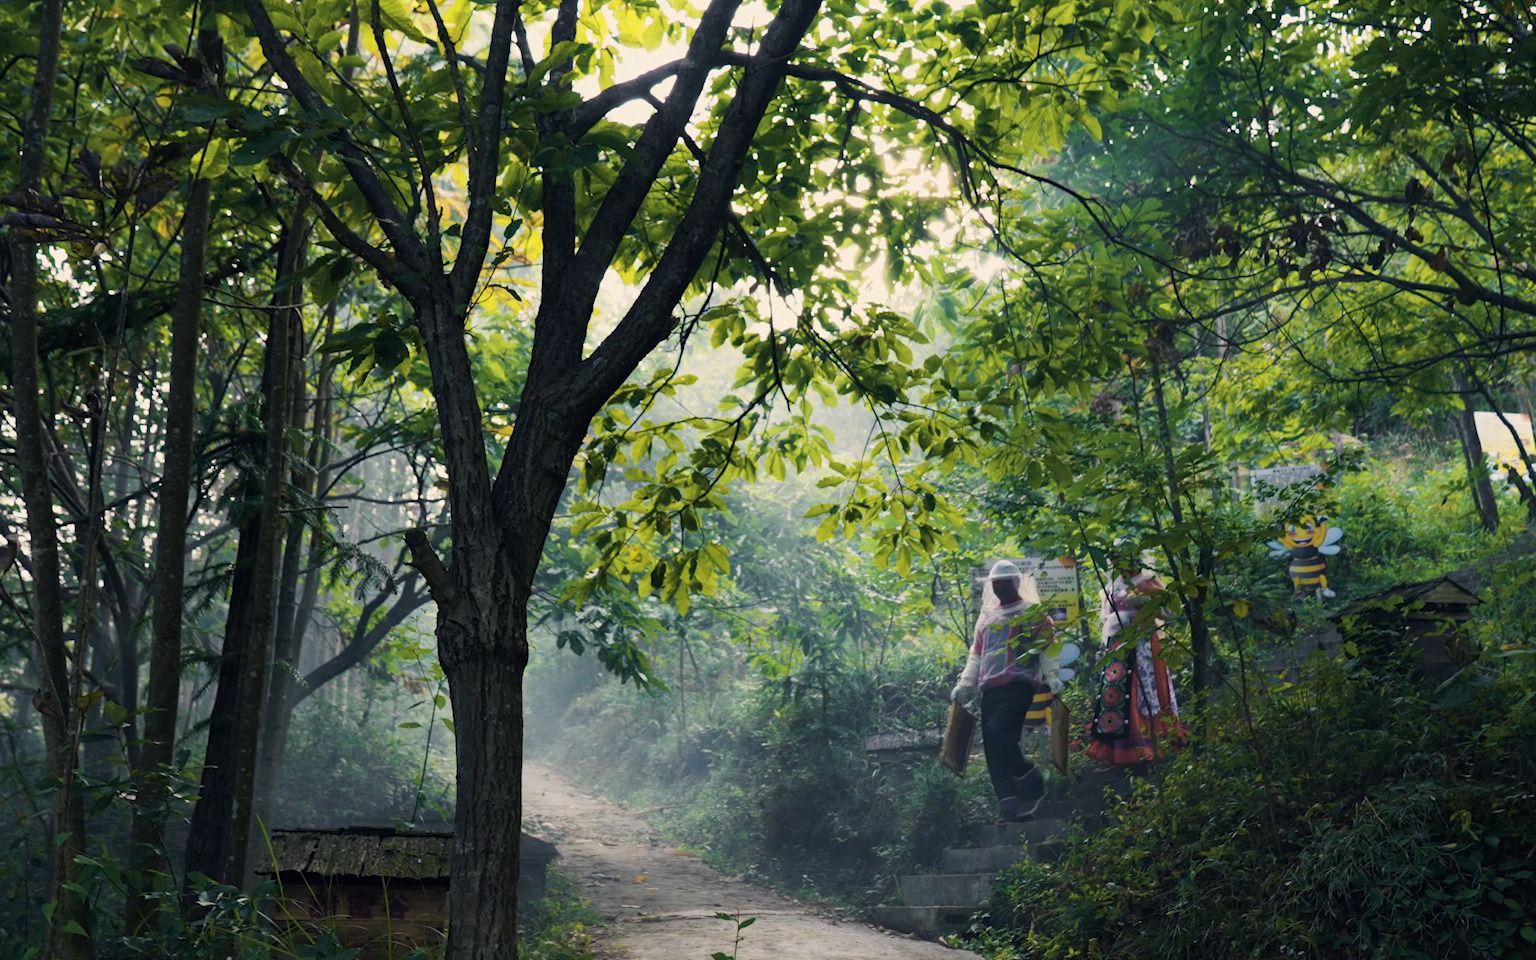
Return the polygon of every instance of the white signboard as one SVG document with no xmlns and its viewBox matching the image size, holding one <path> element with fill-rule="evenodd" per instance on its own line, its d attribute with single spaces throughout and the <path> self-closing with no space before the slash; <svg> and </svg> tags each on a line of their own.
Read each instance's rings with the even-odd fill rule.
<svg viewBox="0 0 1536 960">
<path fill-rule="evenodd" d="M 1259 468 L 1249 471 L 1250 485 L 1256 488 L 1262 484 L 1265 488 L 1266 496 L 1259 500 L 1257 505 L 1262 509 L 1270 509 L 1278 506 L 1285 500 L 1295 495 L 1296 491 L 1286 489 L 1305 485 L 1323 474 L 1323 469 L 1313 464 L 1300 464 L 1265 468 Z"/>
<path fill-rule="evenodd" d="M 1304 464 L 1254 469 L 1249 472 L 1250 480 L 1255 483 L 1264 483 L 1272 487 L 1282 487 L 1302 484 L 1322 474 L 1322 468 L 1312 464 Z"/>
<path fill-rule="evenodd" d="M 1486 458 L 1494 462 L 1501 469 L 1506 466 L 1512 466 L 1523 473 L 1524 467 L 1515 438 L 1517 434 L 1527 453 L 1536 455 L 1536 442 L 1534 442 L 1531 418 L 1523 414 L 1505 413 L 1501 421 L 1499 413 L 1477 410 L 1474 414 L 1475 428 Z"/>
</svg>

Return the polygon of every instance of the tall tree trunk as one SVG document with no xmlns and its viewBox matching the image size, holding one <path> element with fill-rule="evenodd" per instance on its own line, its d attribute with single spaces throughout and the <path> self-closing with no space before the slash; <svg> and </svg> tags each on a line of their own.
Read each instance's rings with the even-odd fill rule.
<svg viewBox="0 0 1536 960">
<path fill-rule="evenodd" d="M 160 380 L 159 376 L 160 350 L 150 351 L 145 360 L 145 407 L 141 421 L 144 426 L 141 443 L 143 461 L 147 462 L 153 458 L 152 451 L 160 446 L 164 428 L 164 418 L 160 414 Z M 135 623 L 146 621 L 151 609 L 154 579 L 152 575 L 138 579 L 134 593 L 133 611 Z M 129 530 L 144 530 L 149 528 L 149 496 L 142 495 L 135 498 L 128 524 Z"/>
<path fill-rule="evenodd" d="M 172 310 L 169 380 L 163 416 L 164 432 L 162 472 L 150 589 L 151 625 L 148 684 L 144 709 L 144 732 L 134 777 L 138 798 L 133 808 L 125 906 L 125 929 L 131 934 L 144 933 L 158 899 L 153 895 L 170 876 L 164 833 L 170 784 L 177 774 L 172 768 L 182 676 L 182 642 L 189 505 L 193 477 L 195 416 L 206 251 L 210 220 L 211 182 L 195 177 L 188 186 L 180 243 L 178 286 Z M 198 53 L 218 82 L 224 71 L 223 45 L 212 16 L 206 17 L 198 36 Z"/>
<path fill-rule="evenodd" d="M 194 874 L 201 874 L 217 882 L 228 882 L 229 837 L 234 805 L 237 743 L 242 697 L 242 660 L 247 651 L 258 538 L 261 534 L 260 490 L 257 478 L 248 475 L 241 479 L 242 489 L 234 510 L 239 511 L 239 535 L 214 699 L 207 728 L 207 739 L 197 802 L 193 810 L 186 849 L 186 880 L 190 886 Z"/>
<path fill-rule="evenodd" d="M 492 960 L 515 955 L 521 797 L 523 675 L 527 662 L 527 602 L 547 532 L 585 432 L 586 418 L 571 416 L 552 392 L 525 393 L 520 405 L 515 511 L 499 512 L 494 508 L 479 434 L 481 418 L 472 380 L 451 373 L 457 367 L 467 370 L 468 356 L 456 320 L 440 315 L 420 318 L 427 346 L 448 361 L 433 365 L 434 395 L 445 431 L 451 473 L 453 568 L 445 568 L 423 530 L 411 530 L 406 538 L 414 564 L 427 583 L 438 606 L 436 637 L 456 720 L 457 789 L 449 956 L 459 960 Z"/>
<path fill-rule="evenodd" d="M 1489 532 L 1497 532 L 1500 521 L 1497 500 L 1491 483 L 1485 454 L 1477 433 L 1474 414 L 1475 406 L 1472 390 L 1464 378 L 1458 375 L 1453 382 L 1459 396 L 1458 427 L 1461 438 L 1472 498 L 1482 526 Z"/>
<path fill-rule="evenodd" d="M 290 468 L 286 439 L 291 403 L 292 372 L 289 366 L 301 339 L 302 270 L 310 234 L 304 204 L 300 203 L 290 222 L 275 284 L 283 309 L 273 310 L 268 334 L 270 371 L 267 379 L 270 389 L 265 401 L 266 458 L 262 489 L 262 533 L 258 543 L 249 650 L 243 661 L 242 689 L 250 693 L 243 699 L 239 733 L 234 821 L 231 832 L 230 870 L 231 882 L 243 883 L 247 879 L 249 842 L 256 827 L 253 816 L 259 743 L 276 618 L 278 583 L 285 528 L 284 489 Z"/>
<path fill-rule="evenodd" d="M 123 730 L 128 775 L 138 768 L 140 745 L 134 708 L 138 704 L 140 666 L 138 598 L 138 590 L 124 581 L 114 592 L 118 599 L 113 606 L 115 631 L 117 636 L 119 653 L 118 670 L 118 702 L 130 711 Z M 118 449 L 122 452 L 114 469 L 112 497 L 113 503 L 121 503 L 132 487 L 135 460 L 142 463 L 149 458 L 138 459 L 134 454 L 136 419 L 141 383 L 136 365 L 130 363 L 130 377 L 117 439 Z M 114 511 L 119 519 L 125 511 L 123 506 L 117 506 Z M 107 573 L 110 579 L 114 566 L 109 565 Z M 108 517 L 102 516 L 102 524 L 108 523 Z"/>
<path fill-rule="evenodd" d="M 459 956 L 494 958 L 515 956 L 517 921 L 516 888 L 519 871 L 523 745 L 522 679 L 527 662 L 526 592 L 514 589 L 507 575 L 505 605 L 486 607 L 472 636 L 461 635 L 447 645 L 442 664 L 447 677 L 455 718 L 472 718 L 473 722 L 456 728 L 455 744 L 458 802 L 456 806 L 450 937 L 460 948 Z"/>
<path fill-rule="evenodd" d="M 288 731 L 289 701 L 293 688 L 303 637 L 303 628 L 298 619 L 301 565 L 305 558 L 303 547 L 308 523 L 292 523 L 286 532 L 277 596 L 275 627 L 271 660 L 272 667 L 257 746 L 253 812 L 258 825 L 269 828 L 272 808 L 278 786 L 278 771 Z M 291 340 L 294 347 L 289 380 L 290 401 L 289 422 L 302 425 L 306 406 L 302 332 L 301 328 Z M 301 463 L 305 450 L 296 438 L 288 450 L 293 462 L 289 471 L 289 485 L 307 502 L 314 493 L 313 459 Z"/>
<path fill-rule="evenodd" d="M 210 720 L 199 797 L 194 809 L 187 849 L 187 874 L 201 873 L 217 882 L 238 883 L 243 879 L 250 821 L 255 753 L 267 667 L 281 532 L 280 498 L 284 464 L 283 433 L 287 416 L 287 364 L 297 293 L 293 278 L 307 231 L 288 229 L 280 257 L 273 305 L 285 308 L 271 310 L 263 374 L 264 465 L 260 476 L 246 475 L 240 500 L 239 541 L 219 670 L 218 686 Z"/>
<path fill-rule="evenodd" d="M 310 445 L 307 460 L 314 472 L 310 491 L 322 501 L 327 493 L 333 472 L 330 465 L 335 431 L 332 396 L 334 363 L 324 362 L 316 392 Z M 308 554 L 301 596 L 294 614 L 293 632 L 299 643 L 294 652 L 294 662 L 296 669 L 302 659 L 303 645 L 318 602 L 322 560 L 324 559 L 325 541 L 318 533 L 318 528 L 324 526 L 327 518 L 322 514 L 316 518 L 308 543 Z M 328 310 L 322 337 L 327 339 L 333 331 L 336 311 L 333 304 Z"/>
<path fill-rule="evenodd" d="M 312 485 L 314 494 L 323 498 L 330 482 L 331 468 L 319 466 L 330 454 L 335 427 L 331 394 L 334 365 L 326 362 L 323 367 L 318 387 L 308 461 L 316 469 Z M 295 639 L 292 655 L 293 667 L 298 670 L 304 658 L 305 643 L 318 601 L 325 540 L 316 529 L 311 529 L 308 544 L 308 552 L 302 590 L 290 629 Z M 285 754 L 293 710 L 296 704 L 311 692 L 312 679 L 306 676 L 304 687 L 290 687 L 286 701 L 274 727 L 271 739 L 273 754 L 271 760 L 274 776 L 270 782 L 274 791 L 280 788 L 280 770 Z M 326 319 L 325 335 L 329 336 L 334 320 L 334 308 Z M 316 525 L 324 522 L 324 517 L 316 519 Z"/>
<path fill-rule="evenodd" d="M 445 570 L 422 530 L 406 536 L 414 561 L 438 604 L 437 640 L 456 720 L 457 802 L 449 957 L 486 960 L 514 955 L 521 805 L 523 675 L 528 661 L 527 608 L 533 578 L 572 463 L 585 434 L 585 418 L 573 417 L 552 394 L 525 392 L 519 411 L 519 457 L 515 516 L 464 510 L 453 504 L 454 565 Z M 478 424 L 478 406 L 471 385 L 436 382 L 439 407 Z"/>
<path fill-rule="evenodd" d="M 32 622 L 39 689 L 33 702 L 41 717 L 49 774 L 55 781 L 52 836 L 59 838 L 53 847 L 53 909 L 45 934 L 44 956 L 69 959 L 90 957 L 88 905 L 74 888 L 75 860 L 85 850 L 85 822 L 79 793 L 71 788 L 76 766 L 74 729 L 79 720 L 66 660 L 60 554 L 48 468 L 39 368 L 38 313 L 40 275 L 37 244 L 14 234 L 9 237 L 12 280 L 9 290 L 16 454 L 25 509 L 32 577 Z M 63 0 L 43 0 L 39 26 L 35 71 L 21 145 L 19 191 L 41 188 L 49 123 L 59 63 Z M 85 643 L 80 642 L 75 655 L 85 657 Z"/>
</svg>

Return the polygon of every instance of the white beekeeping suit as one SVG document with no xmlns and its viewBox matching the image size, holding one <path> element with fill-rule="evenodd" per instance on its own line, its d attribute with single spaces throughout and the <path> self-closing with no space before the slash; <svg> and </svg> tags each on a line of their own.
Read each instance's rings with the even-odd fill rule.
<svg viewBox="0 0 1536 960">
<path fill-rule="evenodd" d="M 1041 604 L 1038 586 L 1034 578 L 1022 573 L 1017 564 L 1008 560 L 1001 560 L 994 563 L 982 581 L 982 601 L 966 664 L 951 698 L 973 713 L 979 713 L 978 702 L 981 688 L 1000 681 L 1015 663 L 1035 643 L 1032 629 L 1023 623 L 1024 615 Z M 1053 692 L 1060 691 L 1059 664 L 1054 654 L 1053 645 L 1042 651 L 1033 667 L 1024 667 L 1029 679 L 1037 685 L 1044 684 Z M 1018 597 L 1007 602 L 999 594 L 1000 583 L 1005 594 L 1012 592 L 1006 587 L 1016 584 Z"/>
</svg>

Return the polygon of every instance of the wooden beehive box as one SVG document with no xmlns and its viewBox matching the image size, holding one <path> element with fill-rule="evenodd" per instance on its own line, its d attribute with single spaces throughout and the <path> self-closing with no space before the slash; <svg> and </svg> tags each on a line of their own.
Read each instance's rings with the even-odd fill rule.
<svg viewBox="0 0 1536 960">
<path fill-rule="evenodd" d="M 1337 624 L 1343 640 L 1365 645 L 1398 642 L 1409 644 L 1415 652 L 1419 670 L 1430 678 L 1442 678 L 1458 670 L 1470 657 L 1465 635 L 1465 624 L 1471 614 L 1471 608 L 1482 602 L 1477 593 L 1454 577 L 1447 575 L 1423 581 L 1399 584 L 1358 600 L 1331 618 Z"/>
<path fill-rule="evenodd" d="M 313 937 L 328 932 L 344 946 L 358 948 L 358 960 L 401 956 L 415 947 L 432 948 L 441 943 L 445 931 L 453 837 L 449 832 L 407 832 L 381 827 L 354 827 L 335 830 L 273 830 L 270 850 L 260 873 L 274 877 L 279 887 L 278 918 L 307 930 Z M 555 846 L 526 834 L 521 835 L 519 903 L 528 903 L 544 897 L 548 862 L 558 855 Z"/>
</svg>

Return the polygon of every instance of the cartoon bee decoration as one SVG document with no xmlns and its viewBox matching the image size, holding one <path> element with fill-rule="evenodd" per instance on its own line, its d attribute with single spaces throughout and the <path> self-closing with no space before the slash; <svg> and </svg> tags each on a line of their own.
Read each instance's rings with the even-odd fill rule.
<svg viewBox="0 0 1536 960">
<path fill-rule="evenodd" d="M 1279 540 L 1269 540 L 1270 556 L 1274 558 L 1290 557 L 1289 574 L 1297 596 L 1305 594 L 1309 588 L 1315 588 L 1317 598 L 1330 598 L 1337 595 L 1328 585 L 1326 557 L 1338 554 L 1343 531 L 1339 526 L 1329 524 L 1329 517 L 1306 515 L 1294 524 L 1286 524 Z"/>
</svg>

